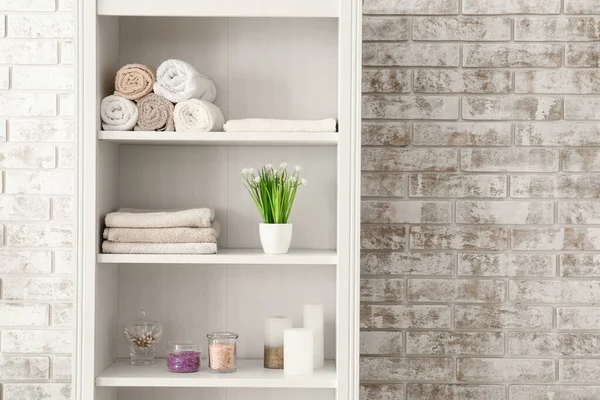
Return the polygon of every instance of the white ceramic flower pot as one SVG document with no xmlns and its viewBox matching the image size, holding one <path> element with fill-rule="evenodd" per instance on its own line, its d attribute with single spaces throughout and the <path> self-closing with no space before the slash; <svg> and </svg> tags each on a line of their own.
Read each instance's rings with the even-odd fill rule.
<svg viewBox="0 0 600 400">
<path fill-rule="evenodd" d="M 288 252 L 292 238 L 293 224 L 270 224 L 260 223 L 259 230 L 261 243 L 264 253 L 269 254 L 284 254 Z"/>
</svg>

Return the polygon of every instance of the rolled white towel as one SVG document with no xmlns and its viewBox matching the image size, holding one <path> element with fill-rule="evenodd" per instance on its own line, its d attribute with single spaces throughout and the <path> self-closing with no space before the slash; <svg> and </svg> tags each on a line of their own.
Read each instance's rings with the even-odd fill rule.
<svg viewBox="0 0 600 400">
<path fill-rule="evenodd" d="M 191 99 L 175 104 L 174 115 L 175 130 L 179 132 L 188 132 L 195 131 L 199 132 L 220 131 L 223 129 L 224 117 L 220 109 L 214 104 L 204 100 L 194 99 Z"/>
<path fill-rule="evenodd" d="M 174 103 L 181 102 L 192 98 L 196 98 L 212 102 L 216 99 L 217 93 L 216 87 L 213 81 L 209 78 L 200 74 L 193 66 L 186 62 L 174 59 L 170 59 L 165 61 L 158 67 L 156 75 L 156 81 L 154 85 L 154 92 Z"/>
<path fill-rule="evenodd" d="M 336 126 L 337 124 L 335 119 L 311 120 L 292 120 L 270 119 L 243 119 L 239 120 L 229 120 L 224 126 L 225 132 L 313 132 L 336 132 Z"/>
<path fill-rule="evenodd" d="M 102 100 L 100 114 L 103 122 L 102 125 L 103 130 L 110 131 L 128 131 L 132 130 L 137 122 L 139 114 L 136 104 L 132 101 L 116 95 L 109 95 Z"/>
</svg>

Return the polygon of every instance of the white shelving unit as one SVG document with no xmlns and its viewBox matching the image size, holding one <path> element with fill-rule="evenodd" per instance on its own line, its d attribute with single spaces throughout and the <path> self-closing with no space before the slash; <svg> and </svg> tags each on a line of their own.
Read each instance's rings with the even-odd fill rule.
<svg viewBox="0 0 600 400">
<path fill-rule="evenodd" d="M 79 10 L 79 104 L 80 144 L 79 208 L 78 332 L 75 392 L 78 400 L 187 400 L 203 398 L 226 400 L 290 399 L 333 400 L 358 400 L 358 351 L 360 159 L 360 0 L 86 0 Z M 315 119 L 337 117 L 340 132 L 215 132 L 203 133 L 159 132 L 107 132 L 100 130 L 99 101 L 114 90 L 114 74 L 121 65 L 138 62 L 155 68 L 168 57 L 186 60 L 215 81 L 218 91 L 217 104 L 227 119 L 254 118 Z M 104 215 L 121 207 L 152 208 L 212 207 L 221 225 L 218 255 L 155 255 L 101 254 L 101 246 Z M 122 336 L 123 326 L 142 309 L 165 324 L 163 338 L 157 347 L 157 357 L 164 357 L 168 340 L 196 340 L 206 353 L 206 332 L 227 330 L 238 333 L 239 371 L 228 375 L 210 374 L 205 367 L 193 374 L 169 374 L 162 359 L 150 367 L 134 367 L 129 364 L 127 343 Z M 284 161 L 302 166 L 309 185 L 299 190 L 290 222 L 294 223 L 293 250 L 284 255 L 265 255 L 260 249 L 257 211 L 242 185 L 240 169 Z M 308 376 L 295 377 L 262 368 L 264 317 L 287 314 L 300 327 L 303 303 L 322 303 L 325 309 L 326 367 Z"/>
</svg>

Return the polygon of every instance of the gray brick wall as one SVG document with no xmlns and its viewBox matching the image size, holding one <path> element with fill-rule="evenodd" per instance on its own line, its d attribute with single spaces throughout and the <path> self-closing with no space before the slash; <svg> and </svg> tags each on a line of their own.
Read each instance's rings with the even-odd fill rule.
<svg viewBox="0 0 600 400">
<path fill-rule="evenodd" d="M 76 126 L 74 117 L 73 93 L 76 77 L 74 64 L 75 0 L 0 0 L 0 352 L 0 398 L 7 400 L 68 400 L 73 398 L 71 386 L 72 354 L 74 346 L 73 293 L 74 200 L 75 168 L 74 162 Z"/>
<path fill-rule="evenodd" d="M 361 400 L 583 400 L 600 398 L 600 166 L 600 43 L 600 6 L 599 0 L 364 0 L 362 171 Z"/>
</svg>

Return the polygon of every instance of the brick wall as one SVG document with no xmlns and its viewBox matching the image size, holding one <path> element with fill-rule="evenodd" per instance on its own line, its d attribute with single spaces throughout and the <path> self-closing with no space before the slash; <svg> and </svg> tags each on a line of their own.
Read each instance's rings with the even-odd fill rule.
<svg viewBox="0 0 600 400">
<path fill-rule="evenodd" d="M 0 352 L 0 383 L 4 400 L 71 400 L 71 353 L 74 340 L 72 310 L 73 288 L 73 232 L 75 131 L 73 92 L 75 82 L 73 37 L 75 0 L 0 0 L 0 176 L 2 181 L 0 195 Z"/>
<path fill-rule="evenodd" d="M 362 215 L 361 399 L 366 400 L 577 400 L 600 398 L 600 168 L 600 24 L 600 0 L 364 0 Z"/>
</svg>

